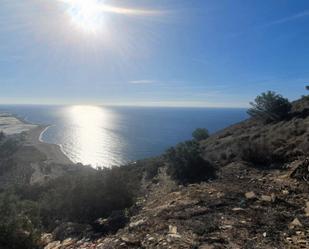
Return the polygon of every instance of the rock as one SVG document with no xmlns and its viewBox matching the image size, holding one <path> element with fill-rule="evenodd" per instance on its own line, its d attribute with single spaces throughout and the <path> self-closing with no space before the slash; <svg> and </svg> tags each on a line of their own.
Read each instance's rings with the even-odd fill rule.
<svg viewBox="0 0 309 249">
<path fill-rule="evenodd" d="M 45 246 L 44 249 L 57 249 L 61 247 L 61 242 L 59 241 L 56 241 L 52 242 Z"/>
<path fill-rule="evenodd" d="M 256 198 L 256 194 L 252 191 L 248 192 L 246 192 L 245 195 L 246 198 L 249 199 L 255 199 Z"/>
<path fill-rule="evenodd" d="M 267 233 L 265 231 L 263 234 L 263 237 L 266 237 L 267 235 Z"/>
<path fill-rule="evenodd" d="M 235 207 L 237 208 L 234 208 L 231 210 L 236 212 L 239 211 L 244 211 L 244 209 L 243 208 Z"/>
<path fill-rule="evenodd" d="M 96 248 L 98 249 L 105 248 L 103 246 L 105 245 L 102 243 L 100 243 L 96 245 Z"/>
<path fill-rule="evenodd" d="M 54 229 L 53 233 L 52 233 L 55 238 L 55 239 L 63 241 L 64 240 L 68 238 L 77 238 L 82 236 L 80 235 L 82 235 L 90 229 L 90 227 L 86 225 L 85 225 L 69 222 L 65 223 L 63 223 L 58 226 L 58 227 Z"/>
<path fill-rule="evenodd" d="M 54 239 L 53 235 L 50 233 L 43 233 L 41 236 L 41 245 L 44 246 L 45 246 L 53 241 Z"/>
<path fill-rule="evenodd" d="M 175 226 L 169 225 L 169 234 L 177 234 L 177 227 Z"/>
<path fill-rule="evenodd" d="M 140 220 L 139 220 L 135 222 L 131 222 L 129 225 L 130 228 L 133 228 L 138 227 L 146 223 L 146 220 L 142 219 Z"/>
<path fill-rule="evenodd" d="M 148 241 L 154 241 L 156 239 L 154 237 L 150 237 L 149 236 Z"/>
<path fill-rule="evenodd" d="M 124 211 L 113 211 L 110 216 L 106 219 L 99 219 L 92 224 L 94 231 L 106 234 L 107 233 L 114 233 L 125 226 L 128 220 L 128 219 Z"/>
<path fill-rule="evenodd" d="M 62 242 L 62 246 L 69 246 L 73 244 L 77 241 L 76 239 L 69 238 L 67 239 L 66 239 Z"/>
<path fill-rule="evenodd" d="M 271 196 L 266 195 L 262 195 L 260 199 L 265 202 L 272 202 L 273 200 Z"/>
<path fill-rule="evenodd" d="M 222 228 L 221 229 L 225 230 L 226 229 L 230 229 L 234 227 L 231 225 L 224 225 L 220 227 Z"/>
<path fill-rule="evenodd" d="M 306 204 L 305 212 L 307 217 L 309 217 L 309 201 L 307 201 Z"/>
<path fill-rule="evenodd" d="M 121 240 L 127 244 L 128 245 L 136 246 L 140 246 L 141 242 L 139 240 L 132 236 L 123 236 L 122 235 Z"/>
<path fill-rule="evenodd" d="M 173 240 L 178 239 L 180 239 L 182 236 L 178 234 L 168 234 L 167 237 L 167 241 L 170 242 Z"/>
<path fill-rule="evenodd" d="M 296 218 L 289 224 L 289 228 L 292 229 L 294 229 L 296 227 L 302 227 L 303 226 L 299 220 L 300 219 Z"/>
</svg>

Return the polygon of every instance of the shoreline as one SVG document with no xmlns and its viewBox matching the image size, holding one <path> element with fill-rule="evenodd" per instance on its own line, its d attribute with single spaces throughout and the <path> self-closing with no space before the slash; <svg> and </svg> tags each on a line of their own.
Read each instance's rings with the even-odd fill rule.
<svg viewBox="0 0 309 249">
<path fill-rule="evenodd" d="M 51 127 L 55 125 L 46 125 L 44 129 L 41 132 L 38 139 L 39 139 L 39 142 L 45 144 L 50 145 L 57 146 L 60 151 L 60 153 L 62 153 L 66 158 L 67 159 L 69 160 L 70 164 L 77 164 L 73 162 L 65 152 L 64 153 L 63 146 L 61 144 L 57 144 L 45 142 L 42 137 L 43 137 L 43 134 Z"/>
<path fill-rule="evenodd" d="M 21 132 L 17 132 L 12 135 L 17 135 L 23 133 L 25 134 L 25 145 L 34 147 L 44 154 L 46 157 L 46 161 L 53 163 L 62 164 L 71 164 L 69 165 L 75 164 L 62 150 L 60 145 L 45 142 L 42 138 L 43 134 L 48 130 L 48 128 L 53 125 L 46 125 L 36 124 L 32 123 L 17 115 L 16 115 L 9 113 L 2 113 L 16 119 L 17 120 L 21 123 L 25 125 L 31 125 L 28 130 L 21 130 Z"/>
<path fill-rule="evenodd" d="M 42 138 L 43 135 L 48 129 L 51 125 L 49 125 L 45 127 L 40 134 L 39 139 L 40 142 L 45 143 Z"/>
<path fill-rule="evenodd" d="M 35 147 L 44 154 L 46 155 L 47 159 L 47 161 L 55 163 L 64 164 L 74 164 L 67 156 L 62 150 L 60 145 L 57 144 L 47 143 L 42 140 L 42 136 L 45 131 L 51 126 L 49 125 L 37 125 L 37 127 L 30 130 L 26 132 L 26 143 Z"/>
</svg>

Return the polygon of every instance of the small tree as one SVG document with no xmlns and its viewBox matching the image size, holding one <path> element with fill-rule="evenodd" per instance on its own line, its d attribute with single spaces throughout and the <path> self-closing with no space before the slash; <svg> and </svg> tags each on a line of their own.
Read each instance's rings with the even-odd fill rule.
<svg viewBox="0 0 309 249">
<path fill-rule="evenodd" d="M 192 138 L 193 136 L 194 140 L 199 141 L 207 139 L 209 137 L 209 133 L 207 129 L 203 128 L 197 128 L 192 134 Z"/>
<path fill-rule="evenodd" d="M 202 158 L 200 149 L 199 144 L 195 141 L 186 141 L 188 142 L 181 143 L 176 146 L 171 148 L 166 152 L 165 157 L 168 162 L 168 166 L 167 173 L 175 180 L 180 183 L 189 183 L 198 182 L 212 178 L 215 176 L 215 169 L 211 163 L 207 161 Z"/>
<path fill-rule="evenodd" d="M 268 122 L 279 121 L 285 118 L 289 112 L 291 110 L 292 106 L 288 99 L 282 97 L 282 96 L 271 91 L 266 92 L 256 97 L 255 101 L 250 103 L 251 107 L 247 112 L 251 117 L 260 119 L 264 121 L 264 122 Z"/>
</svg>

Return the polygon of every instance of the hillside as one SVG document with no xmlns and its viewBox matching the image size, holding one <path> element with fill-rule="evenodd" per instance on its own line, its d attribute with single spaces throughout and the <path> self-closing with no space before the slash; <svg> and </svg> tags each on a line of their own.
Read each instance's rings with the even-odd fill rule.
<svg viewBox="0 0 309 249">
<path fill-rule="evenodd" d="M 92 248 L 206 248 L 309 248 L 308 238 L 309 224 L 309 200 L 308 196 L 309 164 L 308 158 L 309 140 L 309 101 L 304 98 L 294 102 L 292 110 L 284 120 L 265 124 L 253 119 L 249 119 L 220 131 L 197 144 L 198 150 L 191 141 L 181 148 L 178 160 L 194 160 L 198 164 L 205 160 L 215 167 L 215 177 L 195 184 L 182 184 L 173 180 L 169 171 L 170 162 L 166 156 L 144 160 L 118 168 L 95 170 L 91 168 L 73 164 L 62 154 L 57 146 L 42 143 L 37 139 L 43 127 L 33 127 L 25 133 L 11 133 L 0 138 L 0 217 L 2 221 L 0 225 L 0 246 L 6 249 L 17 248 L 73 249 Z M 17 120 L 18 130 L 26 128 Z M 204 158 L 196 160 L 197 152 Z"/>
<path fill-rule="evenodd" d="M 144 181 L 142 186 L 144 195 L 137 203 L 127 225 L 115 234 L 87 238 L 87 236 L 59 238 L 52 235 L 45 235 L 45 242 L 51 242 L 44 249 L 69 248 L 96 248 L 100 249 L 115 248 L 199 248 L 203 249 L 240 248 L 309 248 L 309 201 L 308 194 L 309 186 L 307 181 L 309 174 L 308 150 L 309 146 L 309 102 L 304 99 L 293 103 L 293 113 L 284 121 L 264 125 L 250 119 L 225 129 L 215 134 L 201 142 L 204 157 L 215 162 L 218 169 L 216 179 L 198 184 L 190 184 L 185 186 L 176 184 L 166 173 L 165 166 L 161 167 L 158 174 L 150 181 Z M 108 218 L 104 223 L 113 222 Z"/>
</svg>

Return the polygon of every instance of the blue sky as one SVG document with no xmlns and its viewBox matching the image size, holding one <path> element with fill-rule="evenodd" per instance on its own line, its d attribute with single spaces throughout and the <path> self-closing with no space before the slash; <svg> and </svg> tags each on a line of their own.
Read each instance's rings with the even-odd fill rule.
<svg viewBox="0 0 309 249">
<path fill-rule="evenodd" d="M 92 6 L 77 5 L 81 0 L 0 0 L 0 103 L 55 104 L 102 104 L 164 106 L 213 106 L 240 107 L 245 106 L 258 94 L 267 90 L 274 90 L 293 100 L 305 93 L 304 87 L 309 81 L 309 1 L 305 0 L 232 0 L 198 0 L 194 1 L 174 0 L 132 1 L 90 0 Z M 97 6 L 103 6 L 102 11 L 97 11 Z M 82 13 L 83 20 L 79 20 Z"/>
</svg>

